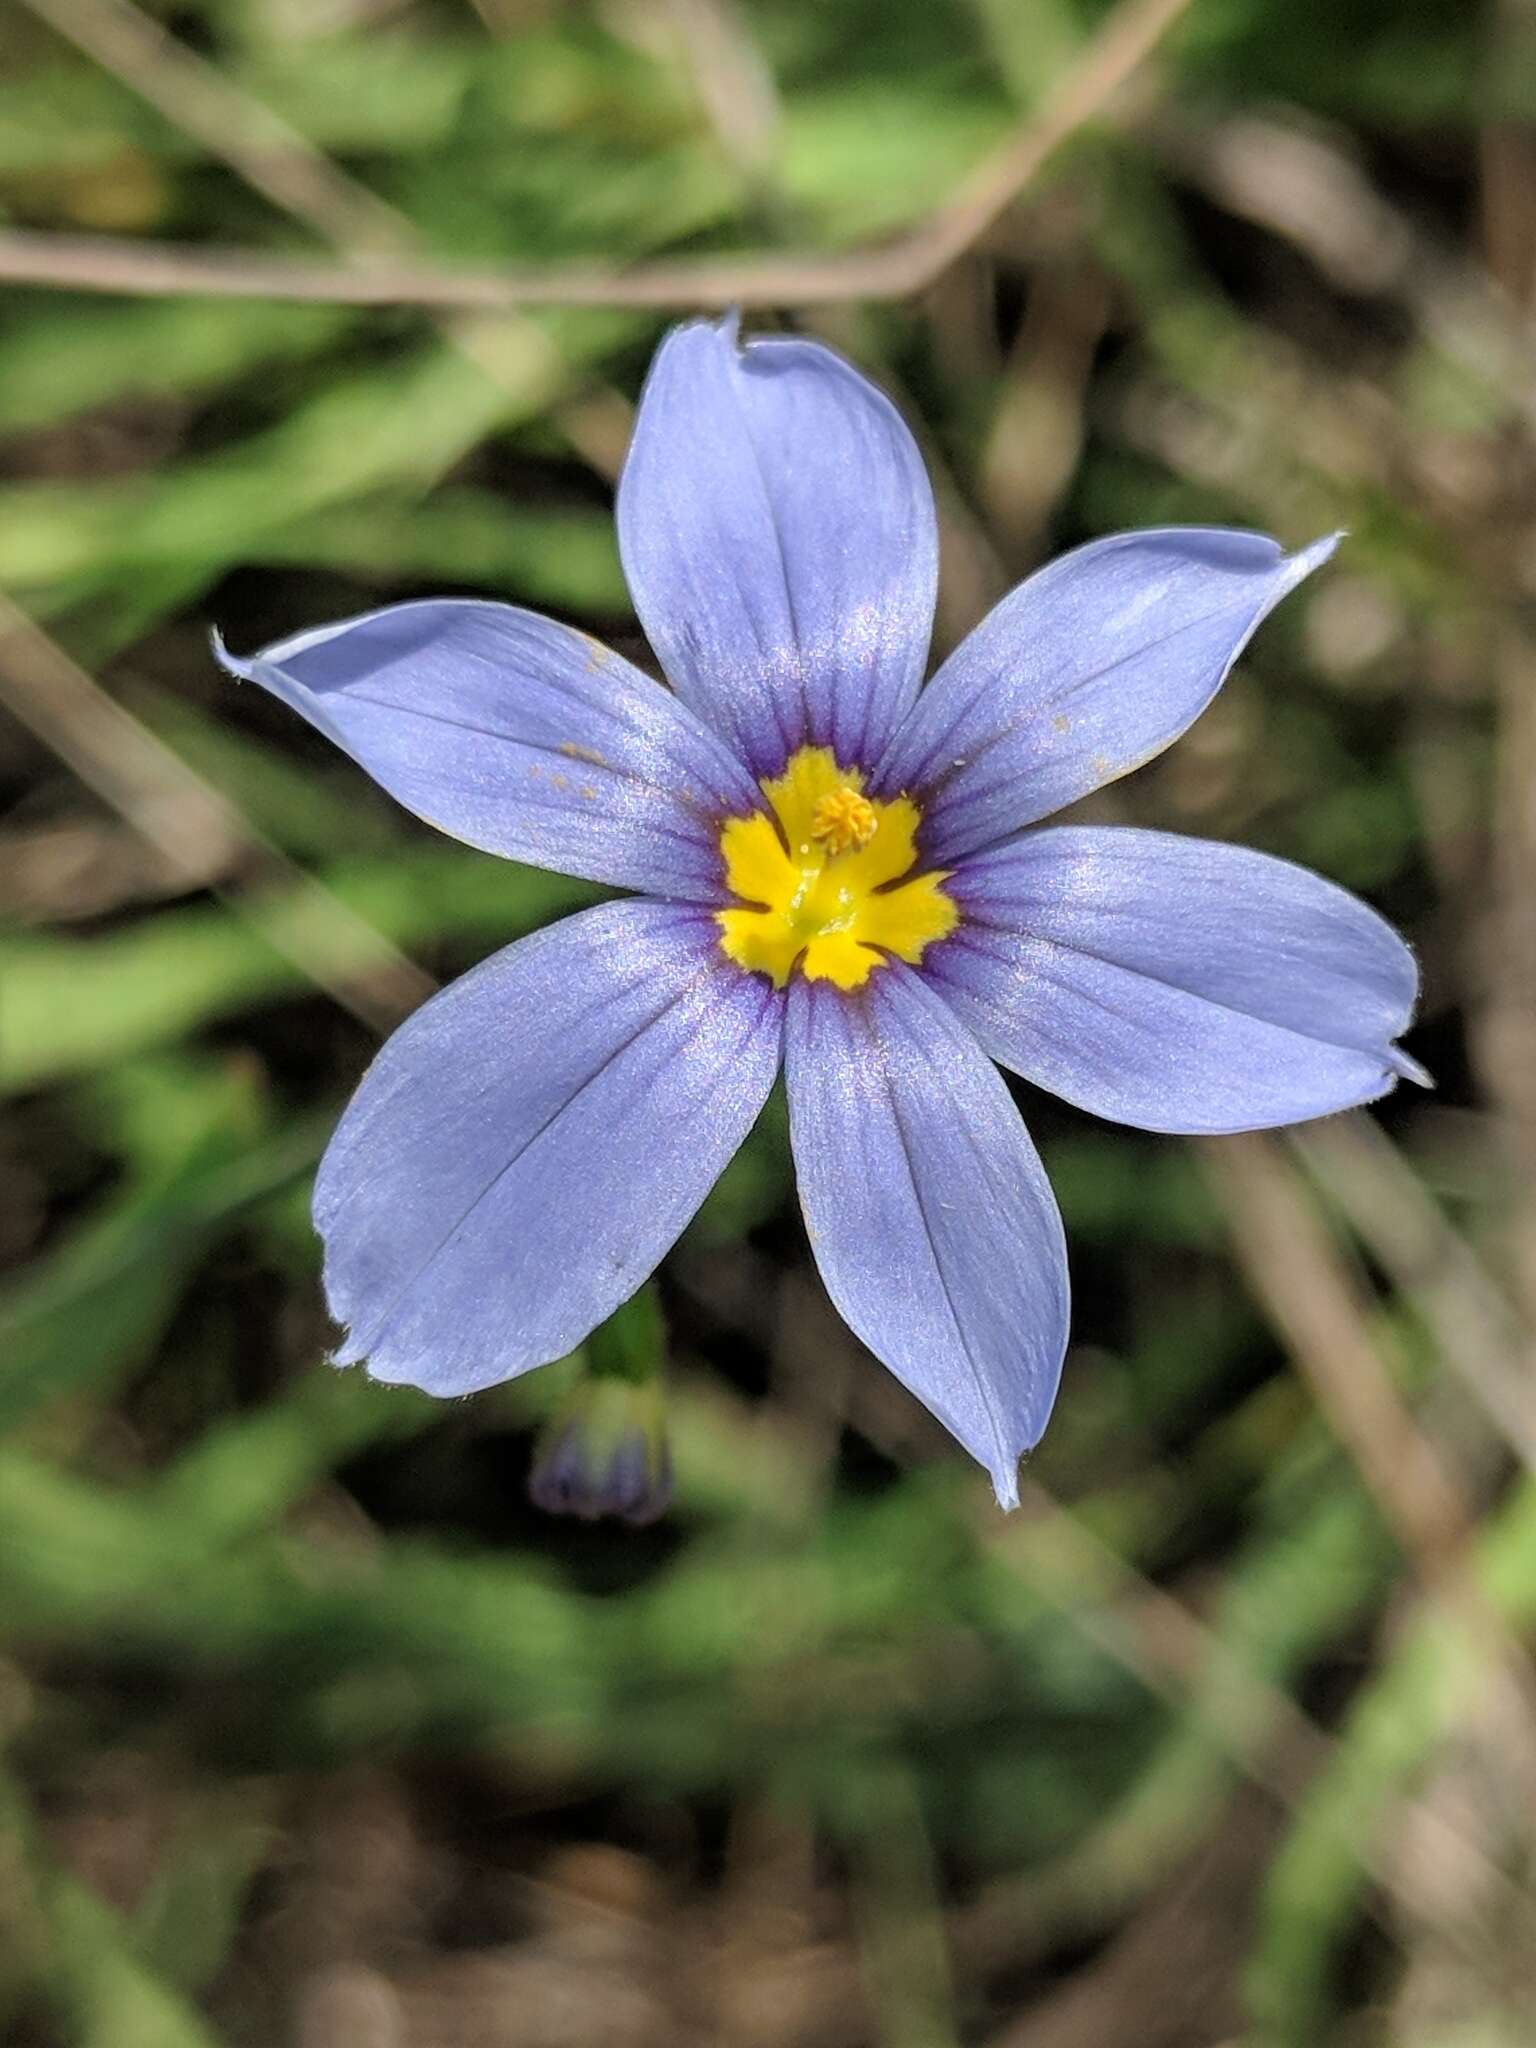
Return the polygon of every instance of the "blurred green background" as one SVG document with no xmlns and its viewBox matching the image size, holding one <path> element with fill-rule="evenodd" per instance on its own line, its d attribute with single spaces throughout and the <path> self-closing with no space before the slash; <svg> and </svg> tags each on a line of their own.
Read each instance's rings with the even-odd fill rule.
<svg viewBox="0 0 1536 2048">
<path fill-rule="evenodd" d="M 488 594 L 555 611 L 643 658 L 613 550 L 610 488 L 665 307 L 463 312 L 5 284 L 0 316 L 0 2038 L 21 2048 L 691 2048 L 1529 2047 L 1536 2030 L 1536 581 L 1536 16 L 1523 0 L 1194 0 L 1121 92 L 1096 94 L 1044 171 L 920 291 L 751 312 L 833 340 L 890 389 L 925 445 L 945 526 L 941 646 L 1048 553 L 1113 528 L 1205 519 L 1350 542 L 1272 622 L 1196 732 L 1096 810 L 1294 856 L 1371 898 L 1417 945 L 1427 992 L 1414 1045 L 1440 1089 L 1283 1137 L 1189 1145 L 1112 1129 L 1019 1091 L 1066 1212 L 1078 1307 L 1063 1397 L 1016 1514 L 836 1323 L 807 1261 L 776 1104 L 660 1275 L 678 1497 L 649 1530 L 547 1518 L 526 1500 L 532 1445 L 580 1361 L 449 1407 L 331 1371 L 306 1197 L 313 1160 L 378 1036 L 430 987 L 588 894 L 434 838 L 269 699 L 214 672 L 209 625 L 236 646 L 429 591 Z M 1107 17 L 1092 0 L 288 0 L 8 0 L 0 9 L 0 271 L 101 235 L 214 252 L 462 269 L 857 251 L 911 228 L 1038 116 Z"/>
</svg>

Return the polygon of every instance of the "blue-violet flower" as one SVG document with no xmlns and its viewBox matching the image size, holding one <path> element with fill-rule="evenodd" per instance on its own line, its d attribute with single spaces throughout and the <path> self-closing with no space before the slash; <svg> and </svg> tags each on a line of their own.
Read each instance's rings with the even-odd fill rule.
<svg viewBox="0 0 1536 2048">
<path fill-rule="evenodd" d="M 834 1304 L 863 1341 L 990 1472 L 1001 1503 L 1017 1501 L 1017 1463 L 1047 1424 L 1067 1343 L 1068 1277 L 1061 1222 L 1044 1171 L 994 1061 L 1086 1110 L 1155 1132 L 1216 1133 L 1289 1123 L 1371 1100 L 1420 1070 L 1394 1046 L 1416 1002 L 1416 965 L 1392 928 L 1351 895 L 1282 859 L 1160 832 L 1040 821 L 1157 755 L 1205 709 L 1265 614 L 1333 551 L 1332 537 L 1291 556 L 1253 532 L 1185 527 L 1121 534 L 1076 549 L 1015 588 L 922 686 L 935 600 L 936 514 L 916 445 L 889 401 L 827 347 L 788 336 L 740 342 L 731 320 L 676 328 L 654 359 L 617 498 L 619 545 L 634 604 L 671 689 L 580 632 L 511 606 L 465 599 L 403 603 L 300 634 L 226 666 L 284 699 L 417 815 L 473 847 L 638 894 L 580 912 L 501 951 L 426 1004 L 383 1046 L 329 1144 L 314 1191 L 329 1305 L 346 1332 L 336 1360 L 447 1397 L 483 1388 L 570 1352 L 650 1275 L 745 1137 L 784 1063 L 798 1184 L 811 1245 Z"/>
</svg>

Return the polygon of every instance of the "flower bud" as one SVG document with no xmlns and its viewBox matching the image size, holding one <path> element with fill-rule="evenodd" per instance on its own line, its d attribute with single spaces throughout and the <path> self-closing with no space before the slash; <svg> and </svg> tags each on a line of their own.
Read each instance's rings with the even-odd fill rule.
<svg viewBox="0 0 1536 2048">
<path fill-rule="evenodd" d="M 662 1394 L 655 1380 L 642 1384 L 611 1378 L 587 1378 L 551 1421 L 540 1439 L 529 1480 L 530 1499 L 548 1513 L 576 1515 L 589 1521 L 612 1516 L 638 1528 L 654 1522 L 666 1511 L 672 1495 L 672 1472 Z"/>
</svg>

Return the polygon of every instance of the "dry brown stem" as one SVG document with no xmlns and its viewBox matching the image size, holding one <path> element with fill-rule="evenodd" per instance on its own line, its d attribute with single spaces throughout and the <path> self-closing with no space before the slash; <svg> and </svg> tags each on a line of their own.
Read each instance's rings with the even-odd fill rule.
<svg viewBox="0 0 1536 2048">
<path fill-rule="evenodd" d="M 244 815 L 111 697 L 51 638 L 9 599 L 0 593 L 0 702 L 196 889 L 220 872 L 237 875 L 218 892 L 312 982 L 374 1030 L 388 1030 L 433 991 L 433 981 L 330 890 L 298 869 Z M 279 896 L 285 911 L 274 914 Z"/>
<path fill-rule="evenodd" d="M 249 297 L 498 312 L 540 305 L 652 308 L 813 305 L 865 298 L 905 298 L 924 290 L 987 231 L 1067 141 L 1097 118 L 1183 15 L 1192 0 L 1123 0 L 1038 110 L 920 224 L 887 245 L 838 253 L 767 254 L 706 261 L 658 261 L 629 269 L 451 270 L 411 260 L 401 249 L 408 226 L 265 109 L 257 107 L 192 52 L 184 50 L 124 0 L 25 0 L 34 12 L 111 68 L 278 205 L 351 254 L 340 264 L 101 238 L 12 233 L 0 237 L 0 280 L 110 293 Z"/>
</svg>

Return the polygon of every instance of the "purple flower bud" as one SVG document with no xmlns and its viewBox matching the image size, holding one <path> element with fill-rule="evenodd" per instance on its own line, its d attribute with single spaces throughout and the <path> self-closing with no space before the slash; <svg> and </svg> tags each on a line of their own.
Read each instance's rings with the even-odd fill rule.
<svg viewBox="0 0 1536 2048">
<path fill-rule="evenodd" d="M 646 1526 L 663 1516 L 672 1498 L 672 1467 L 659 1391 L 656 1386 L 592 1379 L 581 1386 L 547 1428 L 536 1451 L 528 1483 L 532 1502 L 549 1513 L 574 1515 L 586 1520 L 617 1518 L 634 1527 Z"/>
</svg>

